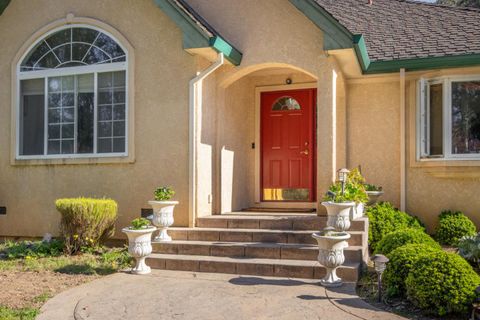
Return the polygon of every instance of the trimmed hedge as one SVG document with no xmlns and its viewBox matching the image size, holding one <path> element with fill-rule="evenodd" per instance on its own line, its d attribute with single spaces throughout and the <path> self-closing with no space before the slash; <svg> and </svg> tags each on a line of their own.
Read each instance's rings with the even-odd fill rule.
<svg viewBox="0 0 480 320">
<path fill-rule="evenodd" d="M 108 199 L 73 198 L 67 199 L 59 199 L 55 202 L 56 208 L 61 213 L 61 220 L 60 227 L 61 233 L 65 240 L 65 252 L 69 254 L 75 254 L 84 249 L 96 247 L 107 238 L 113 235 L 115 222 L 117 217 L 117 204 L 114 200 Z"/>
<path fill-rule="evenodd" d="M 464 259 L 456 254 L 439 250 L 421 256 L 412 266 L 405 282 L 407 290 L 407 297 L 416 306 L 423 309 L 428 312 L 442 316 L 451 313 L 466 313 L 475 297 L 475 289 L 480 283 L 480 277 Z"/>
<path fill-rule="evenodd" d="M 465 236 L 476 236 L 476 227 L 474 223 L 466 216 L 461 212 L 443 211 L 439 216 L 439 224 L 436 230 L 435 236 L 438 241 L 443 244 L 448 245 L 457 246 L 459 239 Z"/>
<path fill-rule="evenodd" d="M 440 249 L 427 244 L 408 244 L 397 248 L 388 254 L 389 261 L 386 269 L 382 277 L 386 290 L 387 295 L 391 297 L 396 296 L 402 296 L 406 295 L 405 281 L 412 266 L 416 264 L 419 258 L 426 254 L 439 251 Z"/>
<path fill-rule="evenodd" d="M 373 206 L 367 208 L 366 214 L 369 219 L 369 244 L 372 250 L 375 250 L 378 242 L 387 234 L 402 229 L 411 228 L 425 230 L 419 219 L 397 209 L 389 202 L 380 202 Z"/>
<path fill-rule="evenodd" d="M 431 237 L 422 230 L 416 229 L 402 229 L 397 231 L 389 233 L 377 244 L 376 248 L 375 253 L 381 253 L 387 255 L 396 249 L 407 244 L 424 244 L 430 246 L 434 248 L 441 249 L 441 246 Z"/>
</svg>

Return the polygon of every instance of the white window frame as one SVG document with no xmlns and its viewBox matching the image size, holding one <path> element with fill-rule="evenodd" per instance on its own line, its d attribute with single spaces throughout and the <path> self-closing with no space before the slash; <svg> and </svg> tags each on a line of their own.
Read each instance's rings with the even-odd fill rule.
<svg viewBox="0 0 480 320">
<path fill-rule="evenodd" d="M 18 61 L 16 68 L 16 111 L 15 118 L 16 124 L 15 157 L 16 160 L 68 159 L 97 158 L 129 157 L 129 94 L 129 53 L 127 49 L 115 36 L 103 29 L 91 25 L 79 23 L 80 24 L 69 24 L 51 30 L 45 33 L 26 50 L 24 54 Z M 53 154 L 49 155 L 46 153 L 47 147 L 45 143 L 44 148 L 44 155 L 20 155 L 20 128 L 21 114 L 20 116 L 21 94 L 20 89 L 22 80 L 35 79 L 39 79 L 43 78 L 45 81 L 45 100 L 48 96 L 48 78 L 52 77 L 71 76 L 94 73 L 94 152 L 87 154 Z M 125 53 L 125 61 L 101 64 L 42 70 L 28 71 L 21 71 L 21 64 L 25 58 L 38 43 L 52 34 L 68 28 L 88 28 L 103 33 L 113 39 L 121 48 Z M 109 72 L 115 72 L 118 71 L 125 71 L 125 151 L 120 153 L 97 153 L 97 139 L 98 115 L 97 111 L 98 97 L 98 90 L 97 81 L 98 73 Z M 44 142 L 48 136 L 48 132 L 44 131 Z M 75 129 L 79 120 L 75 116 Z M 46 127 L 48 121 L 46 117 L 44 120 Z M 74 144 L 76 145 L 76 128 Z M 47 105 L 45 105 L 45 112 L 47 112 Z M 77 108 L 75 108 L 75 113 L 77 112 Z"/>
<path fill-rule="evenodd" d="M 472 75 L 470 76 L 448 76 L 432 78 L 428 79 L 422 78 L 417 82 L 417 133 L 417 161 L 434 161 L 457 160 L 480 160 L 480 153 L 476 154 L 452 154 L 452 136 L 451 132 L 452 128 L 452 96 L 451 92 L 452 86 L 452 82 L 475 81 L 480 81 L 480 75 Z M 430 148 L 430 127 L 429 118 L 430 84 L 443 84 L 443 105 L 442 109 L 443 113 L 443 156 L 431 156 L 427 153 Z"/>
</svg>

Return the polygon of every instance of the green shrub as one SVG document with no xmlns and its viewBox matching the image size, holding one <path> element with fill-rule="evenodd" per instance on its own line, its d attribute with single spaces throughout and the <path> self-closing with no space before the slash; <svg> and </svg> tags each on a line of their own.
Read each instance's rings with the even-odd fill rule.
<svg viewBox="0 0 480 320">
<path fill-rule="evenodd" d="M 367 208 L 366 214 L 369 219 L 369 244 L 372 250 L 375 250 L 378 242 L 387 234 L 394 231 L 407 228 L 412 228 L 424 230 L 424 228 L 418 218 L 412 216 L 393 207 L 392 203 L 386 202 L 381 202 Z"/>
<path fill-rule="evenodd" d="M 157 201 L 165 201 L 169 200 L 175 195 L 175 191 L 170 187 L 158 187 L 154 192 L 154 199 Z"/>
<path fill-rule="evenodd" d="M 475 297 L 475 289 L 480 283 L 480 278 L 470 265 L 459 255 L 438 250 L 421 256 L 412 266 L 405 282 L 407 290 L 407 297 L 413 304 L 429 312 L 442 316 L 451 313 L 464 313 L 468 311 L 472 301 Z"/>
<path fill-rule="evenodd" d="M 460 239 L 458 243 L 458 247 L 459 253 L 462 257 L 478 268 L 480 267 L 480 232 L 474 236 L 465 236 Z"/>
<path fill-rule="evenodd" d="M 72 199 L 58 199 L 55 203 L 57 209 L 61 215 L 61 220 L 60 229 L 65 241 L 65 252 L 69 254 L 74 254 L 86 248 L 93 248 L 99 246 L 104 240 L 113 235 L 115 222 L 117 217 L 117 203 L 110 199 L 70 198 Z"/>
<path fill-rule="evenodd" d="M 409 228 L 392 232 L 384 236 L 382 240 L 376 245 L 375 253 L 381 253 L 385 255 L 389 254 L 394 250 L 402 246 L 409 244 L 424 244 L 430 246 L 434 248 L 441 249 L 441 246 L 431 237 L 422 230 Z"/>
<path fill-rule="evenodd" d="M 382 277 L 386 290 L 388 296 L 402 296 L 406 294 L 405 281 L 411 268 L 418 260 L 423 255 L 438 251 L 439 249 L 426 244 L 408 244 L 397 248 L 388 254 L 389 261 L 386 269 Z"/>
<path fill-rule="evenodd" d="M 23 259 L 28 257 L 31 258 L 41 258 L 45 257 L 58 256 L 62 254 L 64 247 L 63 241 L 57 240 L 51 240 L 50 242 L 42 241 L 30 241 L 12 242 L 10 241 L 6 243 L 1 251 L 3 253 L 6 255 L 7 259 Z"/>
<path fill-rule="evenodd" d="M 466 216 L 461 212 L 443 211 L 439 216 L 439 224 L 436 230 L 436 239 L 441 243 L 446 245 L 450 245 L 457 246 L 460 238 L 464 236 L 474 236 L 476 233 L 476 228 L 473 222 Z"/>
<path fill-rule="evenodd" d="M 145 218 L 136 218 L 131 221 L 131 224 L 130 229 L 134 230 L 138 230 L 148 228 L 150 225 L 150 221 Z"/>
</svg>

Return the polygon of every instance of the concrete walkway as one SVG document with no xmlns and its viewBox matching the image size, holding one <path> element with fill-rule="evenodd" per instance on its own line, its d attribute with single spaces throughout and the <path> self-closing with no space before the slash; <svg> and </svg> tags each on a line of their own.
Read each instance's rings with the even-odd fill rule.
<svg viewBox="0 0 480 320">
<path fill-rule="evenodd" d="M 405 319 L 398 316 L 378 310 L 364 302 L 355 294 L 354 284 L 345 284 L 342 288 L 328 290 L 316 284 L 317 281 L 306 280 L 217 274 L 154 270 L 151 275 L 137 276 L 124 273 L 118 273 L 66 291 L 49 300 L 43 307 L 38 320 L 66 320 L 73 319 L 106 320 L 129 319 L 246 319 L 322 319 L 329 320 L 370 319 Z"/>
</svg>

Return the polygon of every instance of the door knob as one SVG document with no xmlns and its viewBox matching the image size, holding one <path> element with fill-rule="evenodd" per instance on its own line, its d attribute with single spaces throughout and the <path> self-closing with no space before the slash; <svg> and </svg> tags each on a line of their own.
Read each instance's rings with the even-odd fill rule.
<svg viewBox="0 0 480 320">
<path fill-rule="evenodd" d="M 301 154 L 308 155 L 309 154 L 309 150 L 308 149 L 304 149 L 306 150 L 300 152 Z"/>
</svg>

